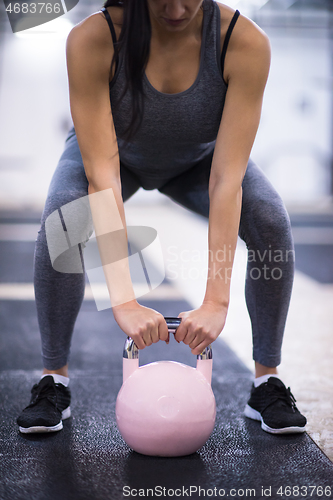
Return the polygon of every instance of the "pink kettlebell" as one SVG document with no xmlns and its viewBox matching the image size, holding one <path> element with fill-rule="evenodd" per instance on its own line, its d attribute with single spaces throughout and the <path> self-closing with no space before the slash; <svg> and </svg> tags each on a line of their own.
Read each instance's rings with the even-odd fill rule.
<svg viewBox="0 0 333 500">
<path fill-rule="evenodd" d="M 183 456 L 193 453 L 203 446 L 208 439 L 215 425 L 216 411 L 216 401 L 211 387 L 212 367 L 212 350 L 210 345 L 198 356 L 196 369 L 185 364 L 172 361 L 163 361 L 155 362 L 139 367 L 139 351 L 133 340 L 129 336 L 125 343 L 123 355 L 123 384 L 118 394 L 116 405 L 116 419 L 119 430 L 126 443 L 135 451 L 147 455 L 169 457 Z M 182 319 L 165 317 L 169 332 L 174 334 Z"/>
</svg>

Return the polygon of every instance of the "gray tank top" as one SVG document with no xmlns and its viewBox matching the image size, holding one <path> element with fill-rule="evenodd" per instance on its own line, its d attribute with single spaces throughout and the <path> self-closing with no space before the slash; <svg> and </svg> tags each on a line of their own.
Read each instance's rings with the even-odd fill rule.
<svg viewBox="0 0 333 500">
<path fill-rule="evenodd" d="M 121 50 L 115 75 L 110 83 L 110 99 L 118 145 L 120 160 L 127 168 L 140 177 L 144 175 L 145 179 L 154 181 L 151 185 L 156 185 L 156 179 L 165 181 L 188 170 L 203 159 L 213 151 L 222 115 L 227 87 L 223 77 L 223 68 L 226 49 L 234 25 L 239 15 L 237 9 L 227 31 L 221 57 L 220 42 L 220 9 L 214 0 L 210 2 L 204 2 L 201 52 L 199 72 L 195 81 L 190 88 L 180 93 L 168 94 L 160 92 L 153 87 L 145 74 L 143 84 L 145 95 L 143 119 L 139 130 L 130 143 L 125 143 L 122 137 L 131 117 L 131 97 L 127 91 L 121 103 L 115 110 L 113 105 L 121 94 L 125 84 L 125 70 Z M 114 42 L 115 34 L 111 19 L 106 9 L 101 9 L 109 24 Z M 146 190 L 150 184 L 146 182 Z"/>
</svg>

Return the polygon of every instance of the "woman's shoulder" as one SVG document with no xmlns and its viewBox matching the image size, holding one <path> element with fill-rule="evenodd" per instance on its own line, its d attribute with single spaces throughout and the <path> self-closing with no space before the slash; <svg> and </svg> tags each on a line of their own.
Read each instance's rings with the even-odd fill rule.
<svg viewBox="0 0 333 500">
<path fill-rule="evenodd" d="M 113 44 L 108 23 L 102 12 L 95 12 L 84 19 L 72 28 L 67 37 L 66 46 L 66 50 L 68 65 L 74 73 L 78 73 L 82 72 L 81 78 L 83 78 L 87 67 L 93 68 L 94 73 L 104 78 L 105 74 L 109 73 L 109 82 L 112 78 L 114 69 L 109 62 L 112 60 L 114 52 Z M 114 8 L 108 8 L 115 21 L 119 21 L 119 15 L 113 13 Z M 115 22 L 114 27 L 118 38 L 118 28 L 120 33 L 121 27 Z"/>
<path fill-rule="evenodd" d="M 103 12 L 97 11 L 85 18 L 73 27 L 70 33 L 75 33 L 75 36 L 87 41 L 87 43 L 94 42 L 99 44 L 110 43 L 110 29 L 106 18 Z M 107 7 L 107 10 L 110 16 L 118 39 L 122 27 L 123 9 L 119 7 Z"/>
<path fill-rule="evenodd" d="M 108 7 L 106 8 L 113 22 L 113 24 L 117 25 L 122 26 L 123 18 L 123 8 L 119 6 L 111 6 L 113 7 Z M 96 13 L 100 15 L 101 15 L 105 18 L 104 14 L 100 11 Z"/>
<path fill-rule="evenodd" d="M 122 27 L 123 21 L 123 7 L 113 6 L 112 7 L 108 7 L 106 8 L 109 14 L 116 32 L 117 39 L 119 38 Z M 95 14 L 101 16 L 107 23 L 104 13 L 99 11 Z"/>
<path fill-rule="evenodd" d="M 228 47 L 229 51 L 229 44 L 231 49 L 251 49 L 251 47 L 255 48 L 259 45 L 268 41 L 268 36 L 256 23 L 244 15 L 240 12 L 239 16 L 233 30 Z M 223 42 L 228 28 L 236 10 L 220 2 L 216 2 L 220 10 L 221 28 L 221 41 Z M 221 43 L 221 51 L 222 49 L 223 43 Z"/>
<path fill-rule="evenodd" d="M 252 72 L 262 73 L 265 76 L 270 65 L 270 55 L 271 49 L 269 39 L 266 33 L 254 22 L 240 12 L 233 30 L 228 44 L 224 68 L 225 81 L 229 81 L 233 75 L 238 75 L 242 78 Z M 235 9 L 223 4 L 216 2 L 219 6 L 221 18 L 221 53 L 222 51 L 223 43 L 229 26 L 235 12 Z"/>
</svg>

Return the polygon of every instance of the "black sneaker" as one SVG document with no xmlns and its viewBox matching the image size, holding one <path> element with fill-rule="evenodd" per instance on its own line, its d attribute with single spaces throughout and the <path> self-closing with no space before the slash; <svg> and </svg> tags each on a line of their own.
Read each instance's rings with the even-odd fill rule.
<svg viewBox="0 0 333 500">
<path fill-rule="evenodd" d="M 63 428 L 62 420 L 69 418 L 71 415 L 70 404 L 71 396 L 69 388 L 60 383 L 55 383 L 53 377 L 50 375 L 42 378 L 37 385 L 36 383 L 31 390 L 32 396 L 29 404 L 21 413 L 17 419 L 17 423 L 19 427 L 20 432 L 25 433 L 33 433 L 52 432 L 60 430 Z"/>
<path fill-rule="evenodd" d="M 295 404 L 296 400 L 290 391 L 290 387 L 286 388 L 282 381 L 276 377 L 270 377 L 265 384 L 264 382 L 256 388 L 252 384 L 251 394 L 250 398 L 245 408 L 244 415 L 255 420 L 261 421 L 261 427 L 264 431 L 275 434 L 299 433 L 305 431 L 305 426 L 307 422 L 306 418 L 300 413 Z"/>
</svg>

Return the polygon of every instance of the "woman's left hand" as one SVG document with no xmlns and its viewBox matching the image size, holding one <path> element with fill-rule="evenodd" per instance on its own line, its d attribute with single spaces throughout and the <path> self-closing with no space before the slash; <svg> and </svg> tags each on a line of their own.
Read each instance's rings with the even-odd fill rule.
<svg viewBox="0 0 333 500">
<path fill-rule="evenodd" d="M 212 303 L 203 303 L 199 308 L 181 313 L 177 316 L 182 319 L 182 320 L 175 334 L 175 338 L 178 342 L 182 341 L 190 347 L 192 354 L 197 355 L 201 353 L 207 346 L 216 340 L 224 327 L 226 319 L 228 307 Z"/>
</svg>

